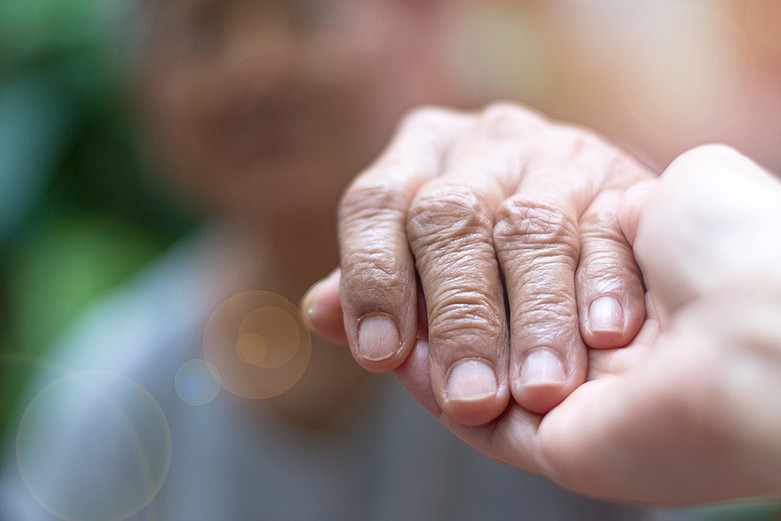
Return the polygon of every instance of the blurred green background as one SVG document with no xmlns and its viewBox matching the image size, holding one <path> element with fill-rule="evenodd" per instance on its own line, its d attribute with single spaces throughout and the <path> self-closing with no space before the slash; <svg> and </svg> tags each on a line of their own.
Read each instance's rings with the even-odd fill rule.
<svg viewBox="0 0 781 521">
<path fill-rule="evenodd" d="M 83 308 L 153 258 L 190 228 L 191 220 L 169 202 L 155 183 L 153 173 L 143 160 L 145 152 L 133 123 L 128 85 L 132 36 L 126 32 L 126 10 L 131 3 L 123 0 L 0 0 L 0 434 L 10 433 L 18 397 L 31 372 L 46 361 L 46 350 Z"/>
<path fill-rule="evenodd" d="M 46 364 L 46 350 L 87 305 L 138 270 L 194 226 L 193 218 L 172 204 L 154 182 L 155 172 L 145 161 L 143 141 L 135 125 L 128 91 L 132 34 L 127 34 L 127 0 L 0 0 L 0 438 L 13 436 L 19 412 L 19 397 L 33 370 Z M 769 504 L 751 507 L 737 506 L 698 510 L 701 519 L 761 521 L 781 519 L 781 508 Z"/>
</svg>

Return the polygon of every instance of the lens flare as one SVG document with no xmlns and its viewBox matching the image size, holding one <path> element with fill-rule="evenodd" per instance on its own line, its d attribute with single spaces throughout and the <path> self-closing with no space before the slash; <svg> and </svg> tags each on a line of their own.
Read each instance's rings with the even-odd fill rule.
<svg viewBox="0 0 781 521">
<path fill-rule="evenodd" d="M 119 521 L 138 513 L 156 497 L 167 475 L 171 459 L 171 436 L 167 420 L 157 401 L 139 384 L 119 374 L 93 370 L 70 373 L 45 386 L 31 401 L 21 419 L 17 434 L 16 454 L 20 474 L 31 495 L 50 513 L 66 521 Z"/>
<path fill-rule="evenodd" d="M 218 371 L 212 364 L 202 359 L 194 359 L 186 362 L 177 370 L 174 381 L 176 392 L 182 400 L 191 405 L 200 406 L 210 403 L 217 397 L 221 388 L 220 381 L 221 379 Z"/>
<path fill-rule="evenodd" d="M 219 376 L 222 387 L 237 396 L 253 399 L 264 399 L 279 395 L 293 387 L 302 377 L 308 365 L 311 355 L 311 334 L 296 306 L 284 298 L 272 292 L 264 291 L 248 291 L 232 296 L 219 305 L 210 318 L 205 328 L 203 350 L 205 360 L 214 367 Z"/>
</svg>

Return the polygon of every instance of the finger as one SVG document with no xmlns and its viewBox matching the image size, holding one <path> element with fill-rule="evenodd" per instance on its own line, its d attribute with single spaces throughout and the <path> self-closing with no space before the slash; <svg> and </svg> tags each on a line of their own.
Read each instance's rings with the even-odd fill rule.
<svg viewBox="0 0 781 521">
<path fill-rule="evenodd" d="M 506 408 L 510 396 L 508 381 L 509 349 L 504 290 L 493 244 L 493 212 L 505 197 L 512 178 L 520 174 L 507 166 L 516 165 L 517 137 L 540 125 L 541 121 L 513 107 L 494 106 L 486 111 L 464 137 L 454 144 L 454 152 L 448 156 L 448 167 L 441 176 L 421 188 L 409 210 L 408 236 L 427 303 L 431 365 L 432 389 L 441 409 L 454 420 L 466 425 L 478 425 L 494 419 Z"/>
<path fill-rule="evenodd" d="M 750 378 L 746 377 L 746 360 L 752 357 L 750 343 L 757 338 L 763 352 L 769 337 L 756 334 L 778 314 L 778 292 L 772 297 L 774 310 L 763 308 L 763 299 L 775 290 L 762 293 L 768 284 L 762 280 L 762 285 L 745 292 L 746 286 L 731 287 L 693 302 L 680 310 L 662 335 L 655 338 L 649 355 L 628 372 L 592 382 L 580 388 L 546 417 L 539 432 L 541 457 L 553 471 L 551 477 L 558 483 L 581 493 L 625 500 L 667 504 L 714 501 L 738 494 L 737 487 L 748 496 L 756 493 L 766 475 L 761 469 L 772 468 L 776 479 L 764 482 L 778 488 L 778 466 L 767 465 L 767 454 L 755 449 L 768 443 L 751 444 L 748 453 L 739 454 L 741 435 L 746 432 L 771 433 L 766 424 L 754 430 L 748 428 L 739 413 L 752 409 L 758 401 L 754 385 L 735 385 L 736 380 L 754 383 L 761 380 L 769 359 L 763 357 Z M 735 338 L 729 324 L 749 332 L 748 337 Z M 761 421 L 773 414 L 759 414 L 756 419 Z M 728 377 L 733 372 L 741 375 L 735 379 Z M 724 476 L 739 477 L 725 481 Z M 734 407 L 725 413 L 725 407 Z"/>
<path fill-rule="evenodd" d="M 340 298 L 341 270 L 337 268 L 331 272 L 328 276 L 312 285 L 301 300 L 301 309 L 308 326 L 316 333 L 332 342 L 340 344 L 348 344 L 344 326 L 344 316 Z M 418 283 L 417 325 L 416 338 L 428 341 L 428 332 L 426 306 L 422 290 Z"/>
<path fill-rule="evenodd" d="M 585 242 L 588 255 L 597 250 L 599 242 L 588 236 L 583 237 L 580 221 L 598 194 L 629 186 L 649 173 L 641 167 L 623 168 L 626 155 L 584 131 L 568 128 L 553 128 L 541 141 L 544 147 L 536 150 L 514 195 L 503 204 L 497 215 L 494 237 L 498 257 L 506 278 L 511 320 L 511 379 L 513 398 L 532 412 L 546 413 L 584 381 L 587 371 L 586 347 L 580 333 L 575 272 L 581 261 L 581 250 Z M 613 265 L 613 261 L 622 258 L 621 254 L 601 258 L 611 268 L 588 295 L 593 301 L 599 297 L 594 290 L 603 287 L 618 288 L 632 285 L 622 279 L 628 272 Z M 599 211 L 594 215 L 587 215 L 586 230 L 599 224 Z M 642 306 L 642 295 L 632 294 L 632 306 Z M 585 275 L 591 261 L 600 258 L 592 255 L 585 257 Z"/>
<path fill-rule="evenodd" d="M 630 245 L 634 245 L 641 210 L 649 196 L 656 186 L 658 180 L 652 180 L 648 181 L 642 181 L 630 187 L 624 194 L 619 205 L 618 214 L 618 219 L 621 230 Z"/>
<path fill-rule="evenodd" d="M 642 276 L 635 261 L 631 247 L 621 231 L 618 221 L 617 210 L 622 195 L 621 191 L 604 191 L 598 195 L 579 221 L 581 245 L 579 264 L 576 275 L 576 292 L 581 336 L 589 347 L 605 349 L 626 346 L 636 335 L 645 320 L 644 290 Z"/>
<path fill-rule="evenodd" d="M 395 374 L 401 385 L 430 413 L 440 421 L 443 425 L 469 445 L 489 457 L 496 460 L 530 472 L 541 472 L 542 468 L 537 463 L 537 433 L 541 418 L 513 404 L 496 420 L 485 425 L 471 426 L 462 425 L 444 413 L 435 397 L 431 384 L 430 363 L 430 345 L 424 341 L 418 341 L 404 364 L 395 370 Z"/>
<path fill-rule="evenodd" d="M 443 177 L 421 189 L 410 209 L 408 233 L 426 301 L 433 382 L 433 388 L 443 410 L 455 420 L 465 424 L 480 424 L 495 418 L 506 406 L 509 396 L 507 373 L 509 355 L 503 289 L 491 237 L 492 222 L 490 209 L 492 205 L 478 187 Z"/>
<path fill-rule="evenodd" d="M 391 370 L 403 362 L 414 343 L 417 326 L 417 294 L 414 262 L 409 250 L 406 234 L 407 209 L 419 186 L 437 175 L 442 167 L 443 152 L 453 138 L 472 119 L 467 115 L 439 109 L 421 109 L 406 118 L 386 152 L 351 184 L 341 202 L 339 212 L 339 228 L 341 255 L 341 300 L 344 312 L 345 333 L 356 360 L 367 369 L 375 371 Z"/>
<path fill-rule="evenodd" d="M 516 404 L 510 405 L 504 414 L 494 421 L 485 425 L 471 426 L 463 425 L 455 421 L 442 411 L 431 387 L 430 362 L 430 345 L 424 341 L 418 341 L 407 360 L 395 372 L 398 381 L 422 406 L 452 432 L 472 447 L 489 457 L 527 471 L 539 473 L 542 469 L 536 462 L 537 456 L 537 432 L 541 418 L 524 410 Z"/>
<path fill-rule="evenodd" d="M 344 327 L 343 311 L 340 298 L 341 271 L 337 268 L 326 277 L 315 284 L 310 288 L 302 299 L 301 307 L 305 320 L 310 328 L 323 337 L 335 343 L 346 344 L 347 339 Z"/>
<path fill-rule="evenodd" d="M 436 399 L 431 385 L 429 357 L 429 345 L 427 341 L 418 339 L 411 352 L 403 364 L 395 370 L 395 374 L 400 383 L 410 394 L 414 399 L 430 413 L 436 417 L 441 415 L 442 411 Z"/>
<path fill-rule="evenodd" d="M 510 198 L 502 205 L 494 229 L 494 238 L 497 255 L 505 275 L 510 312 L 512 347 L 510 369 L 512 395 L 518 403 L 530 411 L 541 413 L 547 412 L 583 381 L 586 369 L 585 349 L 579 336 L 575 298 L 574 273 L 578 261 L 579 243 L 577 222 L 573 215 L 577 213 L 562 201 L 557 201 L 548 194 L 530 194 Z"/>
</svg>

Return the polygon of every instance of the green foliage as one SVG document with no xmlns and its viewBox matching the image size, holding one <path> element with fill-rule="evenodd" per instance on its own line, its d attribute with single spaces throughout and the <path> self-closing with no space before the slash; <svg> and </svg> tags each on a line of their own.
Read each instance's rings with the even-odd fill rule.
<svg viewBox="0 0 781 521">
<path fill-rule="evenodd" d="M 129 10 L 133 0 L 0 0 L 0 436 L 5 426 L 13 430 L 12 412 L 25 382 L 48 348 L 86 306 L 153 258 L 191 226 L 190 219 L 166 201 L 142 159 L 144 150 L 133 122 L 129 91 L 133 20 Z"/>
</svg>

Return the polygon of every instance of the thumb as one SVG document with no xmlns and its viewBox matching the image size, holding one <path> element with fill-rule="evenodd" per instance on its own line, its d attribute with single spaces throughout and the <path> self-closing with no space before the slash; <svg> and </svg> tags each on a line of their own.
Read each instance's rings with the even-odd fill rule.
<svg viewBox="0 0 781 521">
<path fill-rule="evenodd" d="M 659 181 L 655 179 L 653 180 L 643 181 L 632 186 L 626 191 L 620 203 L 618 211 L 618 219 L 620 227 L 630 245 L 634 245 L 637 233 L 637 229 L 642 209 L 646 201 Z"/>
<path fill-rule="evenodd" d="M 732 149 L 722 145 L 705 145 L 686 152 L 673 161 L 661 176 L 657 185 L 644 202 L 635 227 L 634 252 L 648 288 L 666 311 L 671 312 L 684 303 L 719 286 L 778 271 L 781 259 L 781 182 L 749 159 Z"/>
<path fill-rule="evenodd" d="M 329 275 L 312 285 L 301 300 L 300 308 L 307 324 L 313 331 L 326 339 L 339 344 L 347 345 L 347 337 L 345 331 L 343 310 L 340 297 L 341 270 L 337 267 Z M 419 339 L 428 340 L 426 305 L 422 294 L 419 290 L 418 295 L 417 331 L 415 336 Z"/>
<path fill-rule="evenodd" d="M 341 271 L 337 268 L 326 277 L 313 285 L 307 292 L 301 302 L 301 309 L 308 325 L 314 331 L 330 341 L 341 344 L 346 344 L 347 340 L 344 327 L 343 312 L 340 297 L 340 287 Z"/>
</svg>

